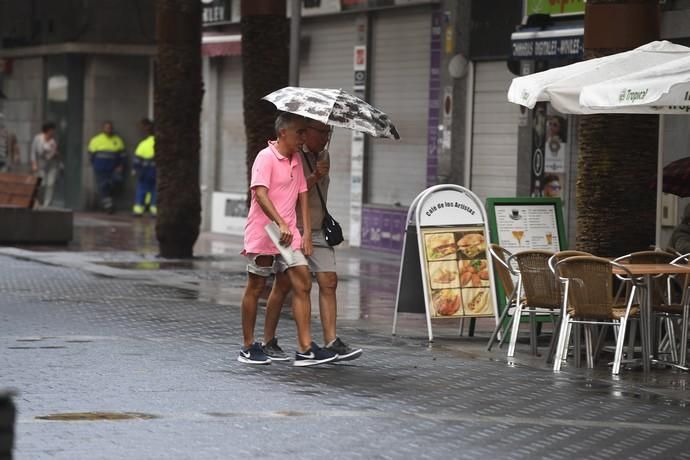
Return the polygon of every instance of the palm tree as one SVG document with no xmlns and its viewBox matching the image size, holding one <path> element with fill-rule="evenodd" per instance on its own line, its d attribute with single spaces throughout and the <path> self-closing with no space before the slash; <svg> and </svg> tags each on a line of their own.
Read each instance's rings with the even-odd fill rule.
<svg viewBox="0 0 690 460">
<path fill-rule="evenodd" d="M 655 191 L 649 187 L 650 178 L 654 176 L 657 160 L 658 115 L 591 115 L 580 117 L 579 130 L 580 147 L 576 188 L 577 224 L 576 248 L 602 256 L 618 256 L 629 252 L 646 248 L 655 241 Z M 631 49 L 658 38 L 660 26 L 658 0 L 588 0 L 585 17 L 585 59 L 594 58 Z M 625 34 L 612 25 L 610 17 L 617 17 L 616 23 L 624 24 Z"/>
<path fill-rule="evenodd" d="M 273 126 L 276 114 L 274 106 L 266 101 L 261 101 L 262 96 L 288 85 L 289 67 L 289 25 L 286 15 L 286 0 L 241 0 L 242 69 L 244 98 L 243 105 L 246 140 L 247 183 L 250 183 L 252 166 L 259 151 L 266 147 L 266 142 L 275 137 Z"/>
<path fill-rule="evenodd" d="M 199 181 L 200 141 L 200 117 L 202 97 L 201 50 L 201 2 L 197 0 L 156 0 L 156 33 L 158 52 L 156 67 L 154 101 L 158 206 L 156 233 L 159 244 L 160 256 L 168 258 L 188 258 L 193 256 L 193 247 L 198 237 L 201 220 L 201 201 Z"/>
</svg>

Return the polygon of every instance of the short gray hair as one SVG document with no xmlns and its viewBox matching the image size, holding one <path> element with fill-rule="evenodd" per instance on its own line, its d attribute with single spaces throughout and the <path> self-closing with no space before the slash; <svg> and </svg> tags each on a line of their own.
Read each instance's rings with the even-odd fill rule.
<svg viewBox="0 0 690 460">
<path fill-rule="evenodd" d="M 274 126 L 276 136 L 280 136 L 280 130 L 288 127 L 296 122 L 304 121 L 306 119 L 299 115 L 288 112 L 283 112 L 276 118 Z"/>
</svg>

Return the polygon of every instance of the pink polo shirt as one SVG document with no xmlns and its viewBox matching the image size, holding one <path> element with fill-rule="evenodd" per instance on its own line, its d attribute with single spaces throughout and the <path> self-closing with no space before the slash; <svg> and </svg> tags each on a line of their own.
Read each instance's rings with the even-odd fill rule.
<svg viewBox="0 0 690 460">
<path fill-rule="evenodd" d="M 297 228 L 296 207 L 299 193 L 308 191 L 307 185 L 299 152 L 295 152 L 290 158 L 282 156 L 275 147 L 275 141 L 269 141 L 268 147 L 259 152 L 252 167 L 251 184 L 251 205 L 245 227 L 243 254 L 251 253 L 258 254 L 277 254 L 278 250 L 267 235 L 264 228 L 271 220 L 262 210 L 256 198 L 255 186 L 265 186 L 268 190 L 268 196 L 276 210 L 286 223 L 293 235 L 292 248 L 297 250 L 301 248 L 301 236 Z"/>
</svg>

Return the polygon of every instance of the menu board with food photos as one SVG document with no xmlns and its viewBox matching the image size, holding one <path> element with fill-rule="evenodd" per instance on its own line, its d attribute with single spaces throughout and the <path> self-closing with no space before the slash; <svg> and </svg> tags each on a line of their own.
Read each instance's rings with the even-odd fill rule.
<svg viewBox="0 0 690 460">
<path fill-rule="evenodd" d="M 443 319 L 487 317 L 493 316 L 498 319 L 494 290 L 494 276 L 488 249 L 488 221 L 481 200 L 469 189 L 453 184 L 440 184 L 426 189 L 415 198 L 408 211 L 396 300 L 393 330 L 395 335 L 399 313 L 425 313 L 429 339 L 433 341 L 432 319 Z"/>
<path fill-rule="evenodd" d="M 437 228 L 426 228 L 422 229 L 427 278 L 431 300 L 431 318 L 440 318 L 474 316 L 493 316 L 493 310 L 490 300 L 489 283 L 489 271 L 486 252 L 486 242 L 483 226 L 475 227 Z"/>
</svg>

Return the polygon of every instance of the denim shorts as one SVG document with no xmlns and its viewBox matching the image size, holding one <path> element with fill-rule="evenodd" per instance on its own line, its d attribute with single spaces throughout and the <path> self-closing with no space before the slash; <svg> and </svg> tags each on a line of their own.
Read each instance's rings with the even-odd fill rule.
<svg viewBox="0 0 690 460">
<path fill-rule="evenodd" d="M 294 260 L 290 266 L 280 254 L 265 254 L 249 253 L 245 255 L 247 262 L 247 272 L 263 277 L 269 277 L 276 272 L 282 272 L 292 267 L 301 265 L 308 266 L 308 263 L 301 250 L 293 250 Z M 269 256 L 273 258 L 272 264 L 268 266 L 260 266 L 256 263 L 256 259 L 261 256 Z"/>
</svg>

